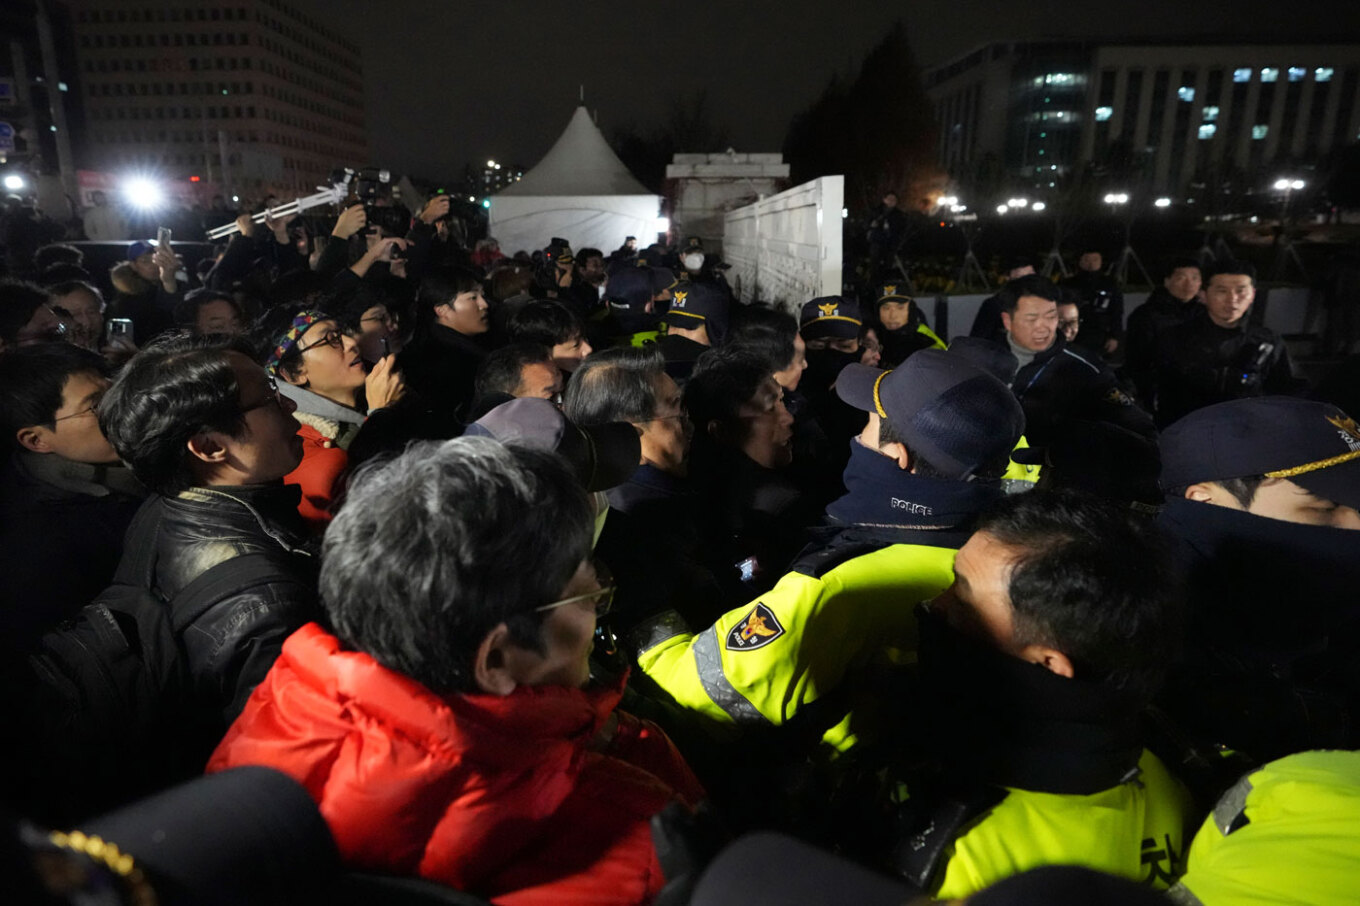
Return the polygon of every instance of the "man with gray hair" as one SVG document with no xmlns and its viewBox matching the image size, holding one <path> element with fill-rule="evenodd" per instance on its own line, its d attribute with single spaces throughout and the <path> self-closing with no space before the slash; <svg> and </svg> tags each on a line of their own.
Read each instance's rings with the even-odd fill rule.
<svg viewBox="0 0 1360 906">
<path fill-rule="evenodd" d="M 589 664 L 598 615 L 608 610 L 613 594 L 591 560 L 592 517 L 584 489 L 557 455 L 475 436 L 449 441 L 416 444 L 391 461 L 361 470 L 324 540 L 321 590 L 333 633 L 314 623 L 299 629 L 211 759 L 210 772 L 253 763 L 273 767 L 299 780 L 319 803 L 344 859 L 355 868 L 425 877 L 489 898 L 629 904 L 652 901 L 665 883 L 649 833 L 649 819 L 674 800 L 693 806 L 704 791 L 660 728 L 616 710 L 624 683 L 592 684 Z"/>
<path fill-rule="evenodd" d="M 682 403 L 679 386 L 666 370 L 666 361 L 656 348 L 615 348 L 596 353 L 584 361 L 568 386 L 563 402 L 564 414 L 579 425 L 595 425 L 618 421 L 631 423 L 640 436 L 641 464 L 628 480 L 607 492 L 611 515 L 601 535 L 598 550 L 618 578 L 619 590 L 614 626 L 626 634 L 634 625 L 661 612 L 672 610 L 696 627 L 705 625 L 729 606 L 720 585 L 703 560 L 703 539 L 698 527 L 699 500 L 688 477 L 688 456 L 693 429 Z"/>
</svg>

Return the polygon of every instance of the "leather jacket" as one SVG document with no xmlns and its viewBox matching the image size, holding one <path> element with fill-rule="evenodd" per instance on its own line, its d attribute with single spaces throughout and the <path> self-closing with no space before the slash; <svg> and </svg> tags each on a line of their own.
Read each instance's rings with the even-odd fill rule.
<svg viewBox="0 0 1360 906">
<path fill-rule="evenodd" d="M 249 554 L 264 554 L 278 567 L 274 575 L 244 574 L 242 588 L 217 601 L 178 630 L 196 697 L 221 713 L 226 724 L 239 714 L 254 687 L 263 679 L 288 635 L 317 616 L 316 557 L 297 511 L 300 491 L 297 486 L 274 485 L 250 487 L 190 488 L 171 498 L 154 495 L 145 503 L 128 534 L 118 578 L 131 583 L 148 582 L 151 592 L 166 602 L 215 565 Z M 179 627 L 186 613 L 170 615 Z M 180 602 L 190 612 L 194 602 Z"/>
</svg>

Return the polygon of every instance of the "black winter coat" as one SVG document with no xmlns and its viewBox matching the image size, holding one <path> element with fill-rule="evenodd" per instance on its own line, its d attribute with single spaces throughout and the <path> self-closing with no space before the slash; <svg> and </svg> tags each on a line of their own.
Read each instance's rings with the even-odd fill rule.
<svg viewBox="0 0 1360 906">
<path fill-rule="evenodd" d="M 238 715 L 250 693 L 270 669 L 288 635 L 317 616 L 316 559 L 297 509 L 301 490 L 296 486 L 273 485 L 248 487 L 191 488 L 172 498 L 154 495 L 142 506 L 149 518 L 137 521 L 127 538 L 119 576 L 151 574 L 153 593 L 166 602 L 213 566 L 246 554 L 263 553 L 278 563 L 278 576 L 242 588 L 195 618 L 181 634 L 195 698 L 206 708 L 221 714 L 223 730 Z"/>
<path fill-rule="evenodd" d="M 1026 423 L 1025 435 L 1030 445 L 1041 446 L 1049 442 L 1058 423 L 1071 418 L 1109 422 L 1149 438 L 1156 437 L 1150 416 L 1121 389 L 1113 372 L 1086 350 L 1070 346 L 1059 336 L 1049 349 L 1039 354 L 1026 366 L 1018 370 L 1010 386 L 1025 411 Z M 1014 356 L 1007 347 L 1007 355 Z"/>
</svg>

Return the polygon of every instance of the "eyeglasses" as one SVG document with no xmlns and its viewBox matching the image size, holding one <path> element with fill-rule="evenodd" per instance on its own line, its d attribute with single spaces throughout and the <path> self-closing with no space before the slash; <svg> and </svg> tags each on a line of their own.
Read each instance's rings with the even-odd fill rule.
<svg viewBox="0 0 1360 906">
<path fill-rule="evenodd" d="M 569 604 L 594 598 L 594 609 L 596 617 L 602 617 L 609 613 L 617 587 L 610 585 L 598 589 L 594 591 L 560 600 L 534 609 L 534 612 L 545 612 Z"/>
<path fill-rule="evenodd" d="M 1059 327 L 1064 329 L 1072 327 L 1077 327 L 1080 323 L 1080 318 L 1065 320 L 1059 320 Z"/>
<path fill-rule="evenodd" d="M 593 604 L 596 617 L 602 617 L 610 612 L 617 587 L 612 584 L 612 577 L 597 560 L 594 564 L 595 577 L 600 587 L 592 591 L 560 600 L 535 608 L 533 612 L 545 612 L 569 604 L 593 599 Z"/>
<path fill-rule="evenodd" d="M 91 406 L 71 414 L 57 417 L 52 420 L 54 423 L 70 419 L 89 415 L 96 414 L 97 410 L 96 405 Z"/>
<path fill-rule="evenodd" d="M 380 323 L 390 328 L 396 327 L 398 323 L 397 318 L 389 313 L 370 317 L 362 317 L 359 319 L 360 323 L 373 322 Z"/>
<path fill-rule="evenodd" d="M 263 400 L 258 403 L 245 407 L 241 410 L 243 414 L 250 411 L 264 407 L 273 403 L 283 409 L 282 397 L 277 384 L 273 378 L 267 378 L 266 382 L 268 391 L 268 395 Z"/>
<path fill-rule="evenodd" d="M 306 346 L 298 346 L 296 351 L 300 354 L 323 345 L 338 349 L 343 348 L 344 333 L 336 330 L 328 330 L 322 338 Z"/>
</svg>

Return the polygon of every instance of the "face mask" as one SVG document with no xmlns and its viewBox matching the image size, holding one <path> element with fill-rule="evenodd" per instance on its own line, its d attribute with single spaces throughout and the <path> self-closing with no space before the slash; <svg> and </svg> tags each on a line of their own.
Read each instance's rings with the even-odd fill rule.
<svg viewBox="0 0 1360 906">
<path fill-rule="evenodd" d="M 706 257 L 701 254 L 690 254 L 683 257 L 683 263 L 686 269 L 692 272 L 698 271 L 702 266 Z"/>
<path fill-rule="evenodd" d="M 831 385 L 845 366 L 849 364 L 859 362 L 861 354 L 859 351 L 849 353 L 829 348 L 820 350 L 808 350 L 806 354 L 807 370 L 803 380 L 808 382 L 809 387 L 823 388 Z"/>
</svg>

